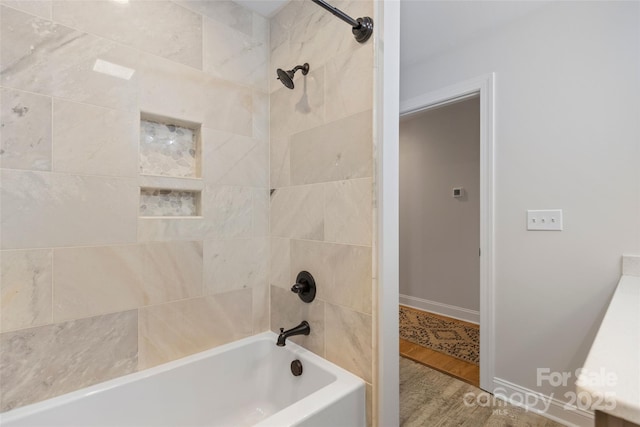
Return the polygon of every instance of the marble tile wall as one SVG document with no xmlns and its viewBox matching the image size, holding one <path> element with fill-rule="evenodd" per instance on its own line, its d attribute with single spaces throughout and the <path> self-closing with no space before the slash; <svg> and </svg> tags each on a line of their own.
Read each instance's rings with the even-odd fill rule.
<svg viewBox="0 0 640 427">
<path fill-rule="evenodd" d="M 269 148 L 270 92 L 267 77 L 270 29 L 266 19 L 230 1 L 148 1 L 0 0 L 0 205 L 0 412 L 15 408 L 269 329 Z M 175 184 L 175 190 L 201 192 L 197 218 L 149 218 L 139 211 L 141 187 L 155 188 L 149 177 L 140 175 L 140 116 L 170 118 L 200 126 L 201 166 L 186 165 L 180 178 L 153 178 Z"/>
<path fill-rule="evenodd" d="M 270 60 L 271 121 L 270 172 L 271 196 L 270 239 L 271 329 L 277 332 L 279 327 L 289 328 L 304 320 L 310 321 L 311 335 L 297 338 L 291 339 L 361 377 L 367 382 L 367 413 L 372 414 L 372 396 L 376 395 L 373 303 L 374 299 L 373 178 L 373 77 L 374 71 L 373 42 L 358 44 L 345 24 L 311 2 L 292 1 L 271 19 Z M 300 270 L 307 270 L 314 275 L 318 287 L 316 300 L 309 304 L 303 303 L 289 290 Z M 294 90 L 285 89 L 275 78 L 274 69 L 287 68 L 307 62 L 311 65 L 308 76 L 296 75 Z M 352 16 L 373 16 L 373 2 L 344 0 L 331 3 Z"/>
<path fill-rule="evenodd" d="M 137 311 L 128 311 L 4 333 L 0 337 L 0 344 L 2 348 L 0 355 L 0 379 L 3 389 L 0 395 L 0 405 L 3 411 L 68 392 L 136 371 L 138 362 Z"/>
</svg>

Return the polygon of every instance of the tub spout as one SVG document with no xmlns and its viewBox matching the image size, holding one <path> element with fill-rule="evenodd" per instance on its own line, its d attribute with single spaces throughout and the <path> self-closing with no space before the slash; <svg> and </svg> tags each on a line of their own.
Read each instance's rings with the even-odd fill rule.
<svg viewBox="0 0 640 427">
<path fill-rule="evenodd" d="M 280 328 L 280 333 L 277 340 L 277 346 L 285 346 L 287 338 L 291 336 L 300 335 L 310 335 L 310 324 L 306 321 L 302 321 L 299 325 L 286 331 L 282 328 Z"/>
</svg>

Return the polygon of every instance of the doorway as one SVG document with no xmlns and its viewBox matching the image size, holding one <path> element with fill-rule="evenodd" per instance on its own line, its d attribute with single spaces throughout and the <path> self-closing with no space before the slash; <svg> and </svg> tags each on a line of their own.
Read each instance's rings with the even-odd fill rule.
<svg viewBox="0 0 640 427">
<path fill-rule="evenodd" d="M 479 384 L 481 389 L 490 392 L 494 392 L 494 354 L 495 350 L 494 315 L 494 179 L 494 124 L 494 74 L 492 73 L 419 96 L 400 104 L 400 116 L 410 116 L 426 110 L 459 102 L 469 98 L 478 97 L 480 112 L 480 154 L 479 211 L 480 215 L 479 248 L 479 284 L 480 292 L 479 299 L 480 339 Z M 385 310 L 391 310 L 385 306 Z"/>
<path fill-rule="evenodd" d="M 475 386 L 479 386 L 479 362 L 480 230 L 480 100 L 477 94 L 402 116 L 400 122 L 400 324 L 400 355 Z"/>
</svg>

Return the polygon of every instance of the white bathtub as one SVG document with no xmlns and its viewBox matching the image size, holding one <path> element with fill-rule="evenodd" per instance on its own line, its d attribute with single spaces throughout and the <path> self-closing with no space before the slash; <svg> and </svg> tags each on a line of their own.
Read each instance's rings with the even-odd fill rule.
<svg viewBox="0 0 640 427">
<path fill-rule="evenodd" d="M 332 426 L 365 427 L 365 384 L 361 379 L 291 342 L 284 347 L 276 347 L 276 333 L 267 332 L 156 367 L 102 383 L 74 392 L 0 414 L 0 424 L 7 427 L 22 426 L 195 426 L 304 426 L 323 427 Z M 290 363 L 298 358 L 303 364 L 303 374 L 296 377 L 291 374 Z"/>
</svg>

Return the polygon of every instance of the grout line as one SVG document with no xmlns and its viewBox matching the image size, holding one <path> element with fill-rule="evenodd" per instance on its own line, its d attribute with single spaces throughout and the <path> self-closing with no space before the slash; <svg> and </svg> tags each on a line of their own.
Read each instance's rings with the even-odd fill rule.
<svg viewBox="0 0 640 427">
<path fill-rule="evenodd" d="M 346 310 L 360 314 L 369 317 L 373 318 L 373 309 L 371 313 L 367 313 L 341 304 L 328 301 L 323 299 L 319 299 L 319 301 L 325 302 L 325 306 L 327 304 Z"/>
<path fill-rule="evenodd" d="M 140 371 L 141 366 L 140 357 L 140 352 L 142 339 L 141 326 L 141 312 L 138 308 L 136 315 L 137 325 L 137 358 L 136 371 Z"/>
<path fill-rule="evenodd" d="M 134 109 L 130 109 L 116 108 L 106 106 L 99 104 L 94 104 L 65 97 L 56 95 L 37 92 L 32 91 L 21 88 L 14 87 L 10 86 L 2 85 L 1 88 L 9 90 L 21 92 L 37 96 L 54 98 L 55 99 L 78 104 L 93 107 L 101 108 L 114 111 L 122 112 L 124 113 L 139 114 L 139 108 Z"/>
<path fill-rule="evenodd" d="M 327 354 L 326 348 L 327 338 L 326 340 L 327 330 L 327 321 L 326 323 L 327 315 L 327 302 L 323 302 L 323 349 L 323 353 L 322 357 L 326 359 L 326 352 Z"/>
<path fill-rule="evenodd" d="M 137 180 L 137 176 L 133 175 L 129 176 L 105 175 L 88 174 L 84 174 L 67 172 L 61 172 L 49 170 L 20 169 L 10 168 L 2 168 L 1 167 L 2 171 L 6 171 L 14 173 L 33 173 L 48 174 L 64 176 L 81 177 L 103 178 L 107 179 L 130 180 Z"/>
<path fill-rule="evenodd" d="M 175 243 L 196 242 L 204 241 L 201 239 L 183 239 L 181 240 L 153 241 L 148 241 L 125 243 L 104 244 L 98 245 L 89 245 L 67 246 L 38 247 L 28 248 L 4 249 L 0 250 L 0 253 L 5 252 L 25 251 L 40 250 L 60 250 L 77 249 L 100 248 L 108 248 L 122 246 L 154 245 L 159 244 Z M 232 237 L 228 239 L 221 239 L 222 241 L 233 240 Z M 208 240 L 216 240 L 214 239 L 205 239 Z"/>
<path fill-rule="evenodd" d="M 202 182 L 205 187 L 207 186 L 215 188 L 247 189 L 256 190 L 263 190 L 268 191 L 268 187 L 256 186 L 233 185 L 217 184 L 213 184 L 205 182 L 200 178 L 193 178 L 140 174 L 127 176 L 109 175 L 103 175 L 80 173 L 65 172 L 44 170 L 5 168 L 0 168 L 4 171 L 19 173 L 33 173 L 52 174 L 64 176 L 81 177 L 88 177 L 125 180 L 136 180 L 136 187 L 139 187 L 138 183 L 141 176 L 145 177 L 166 179 L 169 180 L 192 180 L 198 182 Z M 202 190 L 186 189 L 184 190 L 176 190 L 179 191 L 200 191 Z"/>
<path fill-rule="evenodd" d="M 54 122 L 54 114 L 57 108 L 57 102 L 53 96 L 50 97 L 51 106 L 50 117 L 51 123 L 49 131 L 50 131 L 50 136 L 51 140 L 50 141 L 51 147 L 50 145 L 51 152 L 50 167 L 50 171 L 52 174 L 55 169 L 55 149 L 56 143 L 55 132 L 54 132 L 56 124 Z"/>
<path fill-rule="evenodd" d="M 182 302 L 195 300 L 204 298 L 208 298 L 226 294 L 245 290 L 245 288 L 231 289 L 216 293 L 199 295 L 183 298 L 161 302 L 153 304 L 143 305 L 127 308 L 97 313 L 79 317 L 64 318 L 57 320 L 53 320 L 52 323 L 32 326 L 24 328 L 13 329 L 13 330 L 2 332 L 12 332 L 35 328 L 39 327 L 71 322 L 121 313 L 136 310 L 139 314 L 142 309 L 146 309 L 156 307 Z"/>
<path fill-rule="evenodd" d="M 296 184 L 285 186 L 276 187 L 275 189 L 276 191 L 284 189 L 300 189 L 312 186 L 327 184 L 346 182 L 352 181 L 356 181 L 373 180 L 373 176 L 364 176 L 366 177 L 361 177 L 340 179 L 327 181 L 318 182 L 314 183 Z"/>
<path fill-rule="evenodd" d="M 327 241 L 327 217 L 326 213 L 327 201 L 327 197 L 328 185 L 323 185 L 322 188 L 322 225 L 323 241 Z"/>
<path fill-rule="evenodd" d="M 54 319 L 55 301 L 55 297 L 54 280 L 55 274 L 54 253 L 53 249 L 50 249 L 51 272 L 51 284 L 50 282 L 51 290 L 51 312 L 50 316 L 49 323 L 52 324 Z"/>
<path fill-rule="evenodd" d="M 348 246 L 364 248 L 374 248 L 370 245 L 363 245 L 347 243 L 334 242 L 321 240 L 306 239 L 293 237 L 283 236 L 269 236 L 275 238 L 288 239 L 292 241 L 298 241 L 312 243 L 318 243 L 330 245 Z"/>
</svg>

